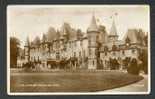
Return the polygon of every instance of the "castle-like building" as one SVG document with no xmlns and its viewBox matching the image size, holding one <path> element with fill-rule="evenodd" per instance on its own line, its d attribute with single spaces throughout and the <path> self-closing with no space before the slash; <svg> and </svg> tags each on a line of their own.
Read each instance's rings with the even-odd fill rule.
<svg viewBox="0 0 155 99">
<path fill-rule="evenodd" d="M 47 68 L 49 68 L 53 66 L 52 62 L 55 61 L 63 60 L 65 61 L 70 60 L 74 60 L 73 63 L 74 63 L 72 67 L 71 68 L 92 69 L 109 69 L 109 62 L 114 59 L 120 64 L 121 64 L 119 68 L 123 68 L 123 60 L 125 60 L 129 58 L 134 58 L 138 59 L 139 56 L 142 49 L 147 48 L 147 46 L 144 40 L 146 37 L 145 33 L 141 30 L 133 29 L 129 29 L 122 40 L 118 40 L 119 35 L 118 35 L 114 19 L 111 26 L 111 30 L 108 34 L 105 27 L 106 26 L 98 25 L 97 25 L 95 16 L 93 14 L 90 24 L 87 29 L 87 30 L 86 34 L 79 30 L 76 30 L 72 29 L 68 23 L 64 23 L 59 31 L 58 29 L 55 34 L 51 32 L 50 32 L 53 38 L 51 40 L 49 36 L 50 35 L 44 34 L 43 35 L 41 40 L 36 42 L 36 44 L 32 43 L 28 40 L 27 41 L 24 48 L 25 56 L 25 62 L 30 62 L 28 61 L 39 63 L 43 66 Z"/>
</svg>

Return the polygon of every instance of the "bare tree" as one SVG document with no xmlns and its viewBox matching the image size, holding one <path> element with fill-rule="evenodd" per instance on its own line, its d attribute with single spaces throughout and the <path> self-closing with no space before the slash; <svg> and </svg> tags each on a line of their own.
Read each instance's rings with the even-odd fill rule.
<svg viewBox="0 0 155 99">
<path fill-rule="evenodd" d="M 39 45 L 41 42 L 39 37 L 37 36 L 36 36 L 33 42 L 35 45 Z"/>
<path fill-rule="evenodd" d="M 17 58 L 19 54 L 19 49 L 20 43 L 19 39 L 18 39 L 15 37 L 10 37 L 10 62 L 11 68 L 15 68 L 17 65 Z"/>
</svg>

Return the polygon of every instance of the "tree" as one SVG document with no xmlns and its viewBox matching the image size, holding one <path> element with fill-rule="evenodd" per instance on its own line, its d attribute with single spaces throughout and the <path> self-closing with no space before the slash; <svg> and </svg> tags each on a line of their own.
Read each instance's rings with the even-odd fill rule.
<svg viewBox="0 0 155 99">
<path fill-rule="evenodd" d="M 101 25 L 99 27 L 99 31 L 100 31 L 104 33 L 106 33 L 106 29 L 105 26 Z"/>
<path fill-rule="evenodd" d="M 107 32 L 105 26 L 101 25 L 99 27 L 99 33 L 100 31 L 99 36 L 99 42 L 104 43 L 108 41 L 108 37 Z"/>
<path fill-rule="evenodd" d="M 57 32 L 55 34 L 55 38 L 58 39 L 59 39 L 61 35 L 59 31 L 57 29 Z"/>
<path fill-rule="evenodd" d="M 144 45 L 144 40 L 145 34 L 143 30 L 142 29 L 138 29 L 140 30 L 137 30 L 137 39 L 140 41 L 141 45 Z"/>
<path fill-rule="evenodd" d="M 82 32 L 81 29 L 77 29 L 77 39 L 81 39 L 83 35 L 82 36 Z"/>
<path fill-rule="evenodd" d="M 143 49 L 139 55 L 139 57 L 138 58 L 142 61 L 141 68 L 140 66 L 141 70 L 143 70 L 147 75 L 148 71 L 148 49 L 146 48 L 147 49 Z"/>
<path fill-rule="evenodd" d="M 145 35 L 144 40 L 145 47 L 146 46 L 148 46 L 148 35 Z"/>
<path fill-rule="evenodd" d="M 127 66 L 127 71 L 129 74 L 138 75 L 139 75 L 140 68 L 139 67 L 136 59 L 134 57 L 129 64 L 128 68 Z"/>
<path fill-rule="evenodd" d="M 47 37 L 46 34 L 43 34 L 42 39 L 43 42 L 46 42 L 47 41 Z"/>
<path fill-rule="evenodd" d="M 47 40 L 49 41 L 54 40 L 54 39 L 56 36 L 56 31 L 53 27 L 49 27 L 48 31 L 47 32 Z"/>
<path fill-rule="evenodd" d="M 68 40 L 76 37 L 76 30 L 71 27 L 69 23 L 65 22 L 63 25 L 62 29 L 62 33 L 65 33 L 66 39 Z"/>
<path fill-rule="evenodd" d="M 15 37 L 10 37 L 10 62 L 11 68 L 13 68 L 17 66 L 17 58 L 19 54 L 19 49 L 20 43 L 19 39 L 18 39 Z"/>
<path fill-rule="evenodd" d="M 39 45 L 41 42 L 39 37 L 37 36 L 36 36 L 33 42 L 34 45 Z"/>
</svg>

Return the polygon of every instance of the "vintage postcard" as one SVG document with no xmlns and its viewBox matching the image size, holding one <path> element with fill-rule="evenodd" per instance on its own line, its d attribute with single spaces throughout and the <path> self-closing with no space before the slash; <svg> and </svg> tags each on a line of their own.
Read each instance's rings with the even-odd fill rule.
<svg viewBox="0 0 155 99">
<path fill-rule="evenodd" d="M 151 69 L 150 62 L 150 10 L 149 5 L 9 5 L 7 8 L 7 91 L 9 95 L 123 95 L 134 94 L 138 95 L 145 94 L 149 94 L 151 89 L 150 86 L 151 79 L 150 70 Z"/>
</svg>

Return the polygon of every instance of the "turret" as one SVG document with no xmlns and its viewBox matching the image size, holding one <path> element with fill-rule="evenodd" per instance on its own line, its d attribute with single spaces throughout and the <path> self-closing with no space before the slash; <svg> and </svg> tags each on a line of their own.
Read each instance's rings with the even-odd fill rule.
<svg viewBox="0 0 155 99">
<path fill-rule="evenodd" d="M 26 62 L 29 62 L 30 60 L 30 44 L 29 37 L 27 37 L 25 47 L 24 45 L 25 52 L 25 56 Z"/>
<path fill-rule="evenodd" d="M 98 62 L 97 58 L 98 60 L 97 52 L 98 54 L 97 46 L 98 48 L 98 44 L 97 41 L 99 37 L 98 38 L 99 35 L 98 26 L 97 26 L 95 17 L 93 14 L 91 22 L 87 30 L 88 40 L 88 54 L 89 52 L 88 57 L 88 69 L 97 69 Z"/>
<path fill-rule="evenodd" d="M 109 37 L 109 41 L 112 42 L 116 42 L 118 40 L 117 29 L 116 28 L 114 18 L 113 20 L 110 32 Z"/>
</svg>

